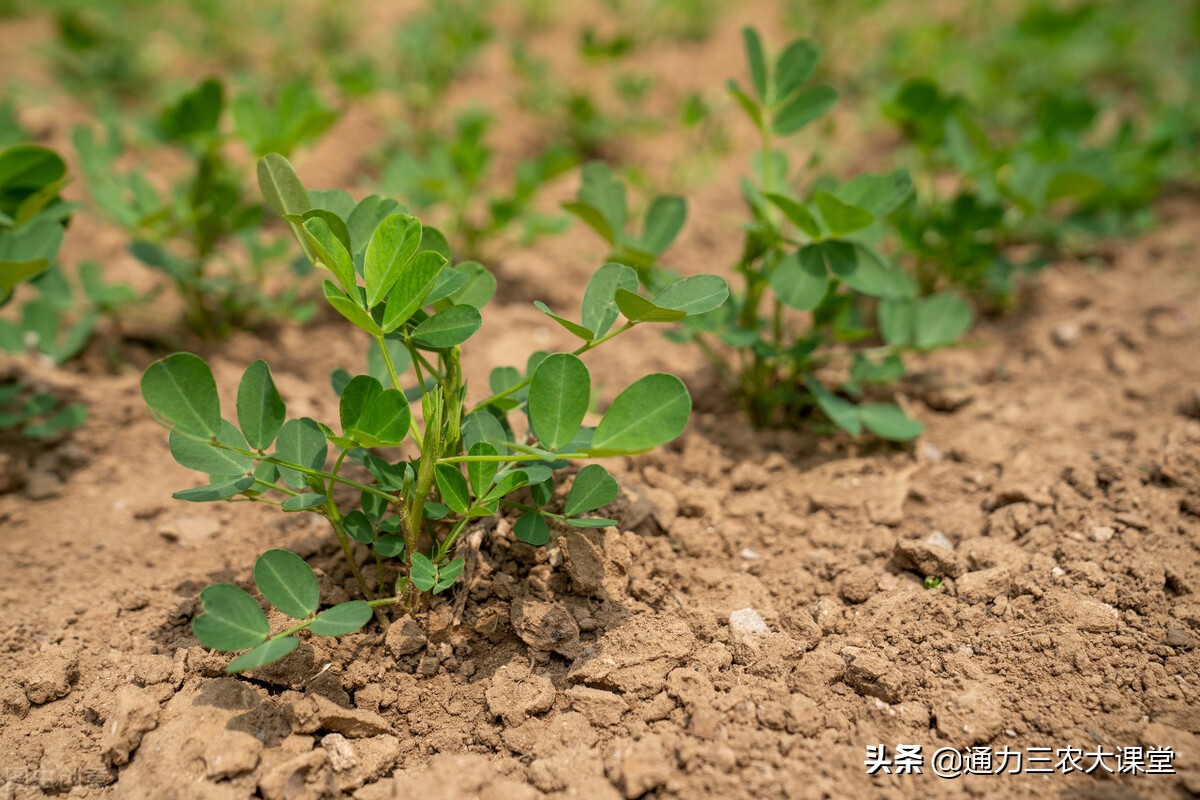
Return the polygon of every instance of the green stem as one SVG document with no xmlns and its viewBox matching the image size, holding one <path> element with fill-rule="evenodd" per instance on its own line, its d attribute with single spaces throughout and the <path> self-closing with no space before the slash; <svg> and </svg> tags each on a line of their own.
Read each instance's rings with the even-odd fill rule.
<svg viewBox="0 0 1200 800">
<path fill-rule="evenodd" d="M 469 517 L 463 517 L 455 524 L 450 533 L 438 546 L 437 556 L 433 563 L 437 564 L 441 564 L 450 548 L 456 541 L 459 535 L 471 518 Z"/>
<path fill-rule="evenodd" d="M 536 454 L 524 455 L 468 456 L 455 456 L 438 459 L 437 463 L 451 464 L 462 463 L 475 463 L 492 462 L 496 463 L 550 461 L 561 459 L 575 459 L 590 458 L 590 453 L 556 453 L 551 457 Z"/>
<path fill-rule="evenodd" d="M 375 339 L 379 346 L 385 365 L 394 388 L 399 391 L 403 391 L 400 384 L 399 378 L 392 359 L 386 345 L 384 336 L 376 334 Z"/>
</svg>

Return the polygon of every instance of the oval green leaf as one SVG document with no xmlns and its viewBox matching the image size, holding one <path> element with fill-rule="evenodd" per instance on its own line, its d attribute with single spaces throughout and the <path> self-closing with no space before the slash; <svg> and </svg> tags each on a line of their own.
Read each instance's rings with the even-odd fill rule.
<svg viewBox="0 0 1200 800">
<path fill-rule="evenodd" d="M 202 358 L 190 353 L 174 353 L 150 365 L 143 374 L 141 388 L 144 399 L 152 411 L 184 432 L 202 436 L 216 436 L 220 432 L 221 424 L 220 404 L 215 381 L 210 368 Z"/>
<path fill-rule="evenodd" d="M 302 214 L 309 209 L 308 195 L 290 162 L 281 154 L 271 153 L 260 159 L 257 165 L 257 176 L 260 190 L 268 206 L 281 215 L 294 214 Z"/>
<path fill-rule="evenodd" d="M 263 667 L 281 660 L 292 653 L 299 644 L 299 640 L 293 636 L 288 636 L 280 638 L 273 639 L 234 659 L 225 669 L 227 674 L 233 674 Z"/>
<path fill-rule="evenodd" d="M 779 300 L 788 307 L 803 311 L 815 308 L 825 296 L 828 284 L 828 276 L 824 262 L 820 259 L 808 258 L 803 259 L 795 254 L 789 254 L 779 262 L 769 276 L 769 282 Z"/>
<path fill-rule="evenodd" d="M 423 348 L 437 350 L 445 349 L 463 343 L 481 327 L 482 319 L 479 310 L 472 305 L 457 305 L 449 308 L 426 319 L 414 328 L 412 334 L 413 341 Z"/>
<path fill-rule="evenodd" d="M 451 464 L 437 464 L 435 471 L 435 477 L 441 499 L 450 509 L 459 514 L 466 514 L 470 506 L 467 481 L 457 467 Z"/>
<path fill-rule="evenodd" d="M 858 406 L 858 415 L 862 422 L 870 431 L 883 438 L 892 440 L 903 441 L 911 440 L 921 434 L 925 428 L 923 424 L 907 416 L 899 406 L 891 403 L 872 403 Z"/>
<path fill-rule="evenodd" d="M 549 356 L 541 362 L 533 374 L 529 388 L 528 405 L 531 428 L 543 446 L 555 451 L 570 442 L 579 429 L 587 412 L 591 388 L 590 375 L 582 360 L 571 354 L 561 353 Z"/>
<path fill-rule="evenodd" d="M 543 515 L 536 511 L 527 511 L 520 516 L 514 524 L 513 529 L 514 536 L 519 540 L 535 546 L 543 546 L 549 542 L 549 530 L 548 525 Z"/>
<path fill-rule="evenodd" d="M 408 214 L 394 214 L 381 221 L 374 231 L 365 251 L 364 273 L 367 305 L 372 308 L 379 303 L 393 288 L 410 262 L 416 254 L 421 241 L 421 222 Z"/>
<path fill-rule="evenodd" d="M 383 316 L 383 330 L 388 333 L 394 331 L 407 321 L 417 309 L 422 306 L 435 285 L 439 275 L 448 263 L 445 257 L 433 251 L 423 251 L 412 258 L 408 265 L 400 274 L 388 296 Z"/>
<path fill-rule="evenodd" d="M 618 289 L 623 289 L 629 292 L 636 292 L 638 285 L 638 278 L 635 270 L 625 265 L 610 262 L 605 264 L 595 272 L 586 286 L 581 306 L 581 321 L 584 328 L 594 332 L 595 337 L 603 336 L 611 327 L 617 318 L 619 311 L 614 297 Z"/>
<path fill-rule="evenodd" d="M 244 373 L 239 386 L 237 401 L 238 422 L 247 442 L 253 449 L 264 450 L 272 444 L 286 418 L 286 407 L 274 383 L 268 364 L 261 359 L 251 364 Z"/>
<path fill-rule="evenodd" d="M 724 279 L 714 275 L 702 274 L 676 281 L 664 288 L 654 299 L 654 303 L 660 307 L 683 311 L 688 315 L 695 315 L 705 313 L 721 306 L 729 296 L 728 284 Z"/>
<path fill-rule="evenodd" d="M 410 568 L 409 577 L 413 584 L 421 591 L 428 591 L 433 588 L 437 580 L 437 572 L 436 568 L 430 559 L 422 553 L 413 553 L 410 558 Z"/>
<path fill-rule="evenodd" d="M 618 455 L 644 452 L 674 439 L 683 431 L 691 411 L 691 399 L 682 381 L 675 376 L 663 373 L 655 373 L 643 377 L 620 393 L 604 415 L 593 436 L 589 452 L 594 455 Z"/>
<path fill-rule="evenodd" d="M 192 626 L 195 636 L 206 648 L 222 651 L 236 651 L 256 646 L 266 638 L 270 630 L 267 618 L 258 603 L 244 590 L 229 584 L 213 584 L 204 589 L 200 596 L 204 612 L 193 621 Z"/>
<path fill-rule="evenodd" d="M 275 456 L 281 460 L 314 470 L 323 469 L 327 451 L 327 442 L 319 425 L 311 418 L 292 419 L 284 424 L 277 438 Z M 306 487 L 305 474 L 295 469 L 279 465 L 280 475 L 287 484 L 294 489 L 300 489 Z"/>
<path fill-rule="evenodd" d="M 564 513 L 569 516 L 573 516 L 595 510 L 612 502 L 619 494 L 619 485 L 602 465 L 592 464 L 582 468 L 574 480 L 564 508 Z"/>
<path fill-rule="evenodd" d="M 281 549 L 274 549 L 265 552 L 257 559 L 254 570 L 254 580 L 263 597 L 283 613 L 293 618 L 303 619 L 315 612 L 319 604 L 320 592 L 317 579 L 311 567 L 295 553 Z"/>
<path fill-rule="evenodd" d="M 336 605 L 324 611 L 315 619 L 310 627 L 312 633 L 322 636 L 339 636 L 355 632 L 363 627 L 372 618 L 373 610 L 368 603 L 360 600 L 347 602 Z"/>
</svg>

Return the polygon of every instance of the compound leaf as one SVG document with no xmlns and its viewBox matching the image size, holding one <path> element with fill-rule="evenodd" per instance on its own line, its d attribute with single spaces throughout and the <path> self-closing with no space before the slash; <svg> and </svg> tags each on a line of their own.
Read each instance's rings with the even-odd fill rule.
<svg viewBox="0 0 1200 800">
<path fill-rule="evenodd" d="M 365 251 L 364 272 L 367 306 L 374 307 L 391 291 L 416 253 L 421 241 L 422 228 L 419 220 L 407 214 L 393 214 L 380 222 L 372 234 Z"/>
</svg>

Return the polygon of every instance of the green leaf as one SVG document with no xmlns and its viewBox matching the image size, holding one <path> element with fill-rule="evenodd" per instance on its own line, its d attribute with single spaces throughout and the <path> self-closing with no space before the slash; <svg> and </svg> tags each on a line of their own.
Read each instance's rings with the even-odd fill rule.
<svg viewBox="0 0 1200 800">
<path fill-rule="evenodd" d="M 370 520 L 363 511 L 356 509 L 346 514 L 342 521 L 343 527 L 350 538 L 360 543 L 369 544 L 375 540 L 375 530 Z"/>
<path fill-rule="evenodd" d="M 435 477 L 441 499 L 450 509 L 459 514 L 466 514 L 470 505 L 470 497 L 466 478 L 462 474 L 457 467 L 451 464 L 437 464 L 435 470 Z"/>
<path fill-rule="evenodd" d="M 455 583 L 462 571 L 465 565 L 465 559 L 461 558 L 457 558 L 439 568 L 437 581 L 433 588 L 433 593 L 438 594 L 449 588 Z"/>
<path fill-rule="evenodd" d="M 910 298 L 898 297 L 884 298 L 879 304 L 878 317 L 880 331 L 885 342 L 890 346 L 901 347 L 910 343 L 912 339 L 916 314 L 916 303 Z"/>
<path fill-rule="evenodd" d="M 367 306 L 374 307 L 389 294 L 416 254 L 421 241 L 422 228 L 419 220 L 407 214 L 394 214 L 381 221 L 374 231 L 365 251 L 364 272 Z"/>
<path fill-rule="evenodd" d="M 447 266 L 442 270 L 436 283 L 425 301 L 427 305 L 433 305 L 446 298 L 451 296 L 465 285 L 469 279 L 467 274 L 452 266 Z"/>
<path fill-rule="evenodd" d="M 754 28 L 747 26 L 742 29 L 743 42 L 751 77 L 752 84 L 759 99 L 765 101 L 767 96 L 768 86 L 767 68 L 761 40 L 758 33 Z"/>
<path fill-rule="evenodd" d="M 590 330 L 576 323 L 555 314 L 542 301 L 535 301 L 534 304 L 541 312 L 552 319 L 569 332 L 587 342 L 591 341 L 595 338 L 595 334 Z"/>
<path fill-rule="evenodd" d="M 581 306 L 581 321 L 584 328 L 595 332 L 593 337 L 601 337 L 607 333 L 618 316 L 618 309 L 615 298 L 616 290 L 621 289 L 630 292 L 637 292 L 638 280 L 636 271 L 625 265 L 610 262 L 605 264 L 595 272 L 586 286 Z"/>
<path fill-rule="evenodd" d="M 456 269 L 468 276 L 468 281 L 448 298 L 456 305 L 471 305 L 481 310 L 494 297 L 497 287 L 496 277 L 482 265 L 474 261 L 468 261 L 457 264 Z"/>
<path fill-rule="evenodd" d="M 385 218 L 399 210 L 399 204 L 396 200 L 375 195 L 369 195 L 352 208 L 347 221 L 347 228 L 350 235 L 352 252 L 355 256 L 364 251 L 370 240 L 371 236 Z"/>
<path fill-rule="evenodd" d="M 874 217 L 869 211 L 843 202 L 833 195 L 824 191 L 816 191 L 813 195 L 813 199 L 822 217 L 830 231 L 835 235 L 840 236 L 854 232 L 870 226 L 874 221 Z"/>
<path fill-rule="evenodd" d="M 375 550 L 382 556 L 389 558 L 395 558 L 400 556 L 404 551 L 405 544 L 403 536 L 398 534 L 384 534 L 379 536 L 375 544 Z"/>
<path fill-rule="evenodd" d="M 803 259 L 796 254 L 789 254 L 782 259 L 771 272 L 768 277 L 771 286 L 781 303 L 791 308 L 803 311 L 810 310 L 816 307 L 824 297 L 828 286 L 828 276 L 823 260 L 811 258 Z"/>
<path fill-rule="evenodd" d="M 661 307 L 633 292 L 619 287 L 615 293 L 616 304 L 621 312 L 632 322 L 667 322 L 676 321 L 687 316 L 687 311 L 665 308 Z"/>
<path fill-rule="evenodd" d="M 617 497 L 619 490 L 618 483 L 603 466 L 592 464 L 582 468 L 574 480 L 564 508 L 564 515 L 573 516 L 595 510 L 610 503 Z"/>
<path fill-rule="evenodd" d="M 687 212 L 686 200 L 682 197 L 668 196 L 659 196 L 654 199 L 646 213 L 641 244 L 653 254 L 658 255 L 665 251 L 677 237 L 686 220 Z"/>
<path fill-rule="evenodd" d="M 6 192 L 21 193 L 36 191 L 42 187 L 59 181 L 66 175 L 67 169 L 65 161 L 53 150 L 39 145 L 27 144 L 19 144 L 0 151 L 0 189 Z"/>
<path fill-rule="evenodd" d="M 784 100 L 796 89 L 811 78 L 819 59 L 819 49 L 814 41 L 807 39 L 799 39 L 790 43 L 777 59 L 774 73 L 775 97 L 779 100 Z"/>
<path fill-rule="evenodd" d="M 175 499 L 191 502 L 209 502 L 227 499 L 241 493 L 255 485 L 255 480 L 253 476 L 243 476 L 234 480 L 180 491 L 171 495 Z"/>
<path fill-rule="evenodd" d="M 299 644 L 299 640 L 294 636 L 287 636 L 268 641 L 231 661 L 225 668 L 226 674 L 233 674 L 263 667 L 281 660 L 292 653 Z"/>
<path fill-rule="evenodd" d="M 433 588 L 437 580 L 437 573 L 436 568 L 430 559 L 422 553 L 412 553 L 410 557 L 410 567 L 409 578 L 417 589 L 424 592 Z"/>
<path fill-rule="evenodd" d="M 304 221 L 302 227 L 308 243 L 320 263 L 326 267 L 335 277 L 345 292 L 357 292 L 357 281 L 352 258 L 340 238 L 336 235 L 327 220 L 321 216 L 315 216 Z"/>
<path fill-rule="evenodd" d="M 265 552 L 257 559 L 254 570 L 255 583 L 263 597 L 283 613 L 293 618 L 303 619 L 315 612 L 319 604 L 320 592 L 317 579 L 311 567 L 295 553 L 281 549 L 273 549 Z"/>
<path fill-rule="evenodd" d="M 408 401 L 403 392 L 395 389 L 385 389 L 372 396 L 369 403 L 355 423 L 346 433 L 366 447 L 379 447 L 400 445 L 408 435 L 411 423 L 411 410 Z"/>
<path fill-rule="evenodd" d="M 201 357 L 188 353 L 175 353 L 153 363 L 144 373 L 141 382 L 142 395 L 152 411 L 182 431 L 201 436 L 217 436 L 221 426 L 220 404 L 215 381 L 208 365 Z"/>
<path fill-rule="evenodd" d="M 286 512 L 298 512 L 308 510 L 323 505 L 328 502 L 328 498 L 324 494 L 309 493 L 305 493 L 295 496 L 289 497 L 282 501 L 281 505 L 281 509 Z"/>
<path fill-rule="evenodd" d="M 528 474 L 522 470 L 517 470 L 504 475 L 486 495 L 479 499 L 480 503 L 486 504 L 504 497 L 516 490 L 525 486 L 530 482 Z"/>
<path fill-rule="evenodd" d="M 377 336 L 384 332 L 371 316 L 357 303 L 352 300 L 349 296 L 330 281 L 326 280 L 323 284 L 323 293 L 325 298 L 335 310 L 356 326 L 370 334 Z"/>
<path fill-rule="evenodd" d="M 321 636 L 339 636 L 349 634 L 361 629 L 373 616 L 373 611 L 370 605 L 364 601 L 358 600 L 339 604 L 327 609 L 317 616 L 310 627 L 313 634 Z"/>
<path fill-rule="evenodd" d="M 602 162 L 589 162 L 582 168 L 582 183 L 577 195 L 578 202 L 598 213 L 602 220 L 599 226 L 585 216 L 580 215 L 584 221 L 596 228 L 609 243 L 615 245 L 624 228 L 627 217 L 626 194 L 624 185 L 614 177 L 608 165 Z M 578 204 L 567 204 L 563 207 L 578 214 L 578 210 L 571 207 Z"/>
<path fill-rule="evenodd" d="M 607 243 L 615 245 L 617 236 L 601 212 L 589 204 L 577 201 L 570 201 L 560 204 L 564 210 L 574 215 L 598 233 Z"/>
<path fill-rule="evenodd" d="M 480 310 L 470 305 L 453 306 L 426 319 L 414 328 L 412 334 L 413 341 L 422 348 L 440 350 L 458 345 L 470 338 L 482 325 Z"/>
<path fill-rule="evenodd" d="M 843 201 L 859 208 L 867 210 L 877 218 L 882 218 L 896 209 L 913 193 L 913 186 L 911 178 L 906 169 L 898 169 L 886 175 L 864 174 L 857 176 L 838 188 L 837 195 Z"/>
<path fill-rule="evenodd" d="M 855 405 L 833 394 L 813 378 L 806 376 L 804 380 L 806 386 L 813 395 L 821 411 L 838 427 L 856 436 L 862 432 L 862 422 L 859 416 L 858 409 Z"/>
<path fill-rule="evenodd" d="M 918 348 L 927 349 L 944 346 L 954 343 L 965 334 L 972 324 L 972 310 L 965 302 L 955 295 L 943 293 L 924 298 L 917 305 L 915 314 L 914 343 Z"/>
<path fill-rule="evenodd" d="M 485 410 L 472 413 L 465 418 L 462 425 L 462 434 L 464 445 L 469 449 L 479 442 L 489 442 L 496 447 L 500 454 L 505 454 L 509 451 L 505 445 L 507 434 L 495 416 Z"/>
<path fill-rule="evenodd" d="M 286 417 L 286 407 L 274 383 L 268 364 L 261 359 L 252 363 L 245 371 L 239 385 L 237 404 L 238 421 L 250 447 L 259 451 L 270 447 L 283 424 Z"/>
<path fill-rule="evenodd" d="M 876 288 L 873 283 L 857 280 L 856 273 L 859 263 L 854 247 L 849 243 L 837 241 L 825 241 L 804 246 L 797 253 L 800 265 L 812 276 L 819 274 L 827 275 L 831 273 L 864 293 L 871 294 L 858 287 Z"/>
<path fill-rule="evenodd" d="M 339 403 L 339 416 L 345 435 L 351 436 L 351 430 L 357 426 L 372 402 L 384 391 L 381 382 L 372 376 L 358 375 L 351 379 L 342 391 Z"/>
<path fill-rule="evenodd" d="M 901 441 L 911 440 L 921 434 L 925 428 L 923 424 L 908 417 L 900 407 L 891 403 L 872 403 L 859 406 L 857 410 L 862 423 L 873 433 L 887 439 Z"/>
<path fill-rule="evenodd" d="M 286 421 L 281 429 L 276 442 L 275 456 L 284 461 L 315 470 L 323 470 L 328 445 L 318 423 L 308 417 Z M 288 486 L 294 489 L 301 489 L 306 487 L 305 473 L 283 466 L 278 466 L 280 475 Z"/>
<path fill-rule="evenodd" d="M 797 131 L 828 112 L 836 102 L 838 96 L 836 91 L 828 85 L 818 85 L 799 93 L 775 114 L 772 125 L 774 132 L 779 135 L 787 135 Z"/>
<path fill-rule="evenodd" d="M 467 473 L 473 493 L 476 497 L 480 497 L 486 493 L 491 486 L 499 467 L 498 462 L 492 461 L 467 462 Z M 495 456 L 499 455 L 497 448 L 485 441 L 478 441 L 471 445 L 468 451 L 468 456 Z"/>
<path fill-rule="evenodd" d="M 389 333 L 404 324 L 423 303 L 432 290 L 441 272 L 448 263 L 445 257 L 432 251 L 424 251 L 417 254 L 401 272 L 388 296 L 383 318 L 383 330 Z"/>
<path fill-rule="evenodd" d="M 696 315 L 705 313 L 721 306 L 729 297 L 728 283 L 722 278 L 713 275 L 701 274 L 673 282 L 657 294 L 653 301 L 658 307 L 683 311 L 688 315 Z"/>
<path fill-rule="evenodd" d="M 200 596 L 204 612 L 193 620 L 192 626 L 195 636 L 206 648 L 222 651 L 236 651 L 256 646 L 266 638 L 270 631 L 267 618 L 257 602 L 244 590 L 229 584 L 213 584 L 204 589 Z"/>
<path fill-rule="evenodd" d="M 908 275 L 901 270 L 893 268 L 871 249 L 860 245 L 841 242 L 826 242 L 824 251 L 831 270 L 851 288 L 866 295 L 879 298 L 912 296 L 915 287 Z"/>
<path fill-rule="evenodd" d="M 591 384 L 589 372 L 581 359 L 571 354 L 561 353 L 548 356 L 535 370 L 529 387 L 528 406 L 531 428 L 543 446 L 555 451 L 570 442 L 579 429 L 586 414 L 590 398 Z"/>
<path fill-rule="evenodd" d="M 169 447 L 174 458 L 182 466 L 213 476 L 238 476 L 250 472 L 254 467 L 253 459 L 236 452 L 215 446 L 208 440 L 198 440 L 179 430 L 172 430 L 169 436 Z M 220 433 L 217 438 L 221 443 L 247 450 L 247 443 L 239 430 L 229 422 L 222 420 Z"/>
<path fill-rule="evenodd" d="M 170 139 L 185 140 L 192 137 L 215 132 L 224 103 L 224 92 L 223 85 L 218 79 L 210 78 L 200 83 L 196 88 L 186 93 L 163 111 L 160 120 L 162 130 Z"/>
<path fill-rule="evenodd" d="M 763 116 L 763 112 L 761 106 L 757 103 L 739 86 L 737 82 L 731 79 L 726 84 L 728 90 L 734 97 L 743 110 L 751 120 L 757 129 L 761 131 L 764 127 Z"/>
<path fill-rule="evenodd" d="M 617 520 L 606 518 L 573 518 L 562 520 L 568 525 L 580 528 L 603 528 L 615 526 L 619 523 Z"/>
<path fill-rule="evenodd" d="M 527 511 L 516 520 L 513 526 L 514 536 L 519 540 L 535 546 L 543 546 L 549 542 L 549 527 L 544 517 L 539 511 Z"/>
<path fill-rule="evenodd" d="M 810 237 L 815 238 L 821 235 L 821 229 L 816 220 L 806 206 L 789 197 L 773 193 L 768 193 L 765 198 L 782 211 L 787 219 L 803 232 Z"/>
<path fill-rule="evenodd" d="M 588 451 L 595 456 L 629 454 L 644 452 L 674 439 L 683 431 L 691 411 L 691 399 L 680 378 L 664 373 L 654 373 L 640 379 L 620 393 L 606 412 L 597 427 Z"/>
</svg>

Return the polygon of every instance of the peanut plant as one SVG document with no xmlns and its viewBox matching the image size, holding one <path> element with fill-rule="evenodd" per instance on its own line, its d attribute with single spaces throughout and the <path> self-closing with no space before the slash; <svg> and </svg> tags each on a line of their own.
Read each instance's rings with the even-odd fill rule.
<svg viewBox="0 0 1200 800">
<path fill-rule="evenodd" d="M 885 439 L 908 440 L 924 429 L 894 402 L 854 402 L 867 396 L 870 385 L 892 384 L 904 376 L 903 352 L 951 345 L 970 327 L 970 308 L 953 294 L 918 295 L 915 282 L 880 253 L 884 219 L 910 196 L 913 185 L 904 169 L 883 175 L 864 174 L 840 184 L 820 178 L 803 194 L 796 191 L 787 155 L 775 139 L 795 134 L 830 110 L 838 98 L 835 89 L 825 84 L 809 85 L 820 55 L 816 45 L 807 39 L 791 42 L 769 68 L 758 33 L 747 27 L 744 38 L 752 85 L 749 92 L 731 80 L 728 89 L 760 135 L 761 147 L 753 162 L 753 176 L 742 181 L 743 195 L 750 210 L 741 255 L 732 268 L 743 280 L 743 287 L 724 308 L 688 319 L 672 337 L 699 344 L 742 402 L 754 424 L 797 424 L 817 410 L 836 426 L 856 436 L 866 430 Z M 589 165 L 576 200 L 564 206 L 599 233 L 612 247 L 612 258 L 635 265 L 643 283 L 653 287 L 664 275 L 659 259 L 678 234 L 686 219 L 686 202 L 680 198 L 660 196 L 649 205 L 640 235 L 627 232 L 626 188 L 602 165 Z M 840 385 L 832 388 L 817 374 L 846 363 Z"/>
<path fill-rule="evenodd" d="M 233 132 L 221 127 L 227 104 L 223 83 L 208 78 L 164 108 L 154 129 L 161 142 L 184 153 L 191 173 L 168 193 L 158 191 L 139 169 L 123 172 L 116 165 L 125 147 L 114 124 L 102 140 L 91 128 L 77 128 L 73 138 L 96 210 L 124 227 L 133 239 L 129 252 L 147 267 L 166 275 L 183 303 L 186 325 L 205 338 L 220 338 L 236 327 L 253 327 L 278 317 L 306 320 L 313 310 L 290 285 L 275 293 L 268 291 L 269 266 L 283 256 L 285 245 L 261 240 L 262 206 L 248 199 L 240 172 L 224 152 L 229 139 L 239 139 L 258 156 L 277 149 L 287 152 L 319 136 L 336 118 L 305 85 L 291 84 L 282 90 L 275 106 L 264 104 L 258 96 L 241 95 L 232 102 Z"/>
<path fill-rule="evenodd" d="M 46 278 L 57 257 L 71 209 L 58 194 L 68 181 L 66 163 L 51 149 L 22 143 L 0 151 L 0 308 L 9 303 L 19 285 Z M 0 381 L 0 430 L 17 429 L 26 438 L 51 438 L 83 424 L 87 409 L 79 403 L 64 405 L 50 393 L 36 391 L 15 380 Z M 0 318 L 0 346 L 7 350 L 23 350 L 30 335 L 37 341 L 38 337 L 57 332 L 57 325 L 50 326 L 36 300 L 23 305 L 18 323 Z"/>
<path fill-rule="evenodd" d="M 338 635 L 357 630 L 389 606 L 407 614 L 454 584 L 464 567 L 459 538 L 471 521 L 512 512 L 514 537 L 536 547 L 550 541 L 550 523 L 586 528 L 614 525 L 615 520 L 591 516 L 618 495 L 617 481 L 598 463 L 579 469 L 562 501 L 556 492 L 571 461 L 643 453 L 681 434 L 692 404 L 682 380 L 662 372 L 641 377 L 618 394 L 594 426 L 584 424 L 592 397 L 591 378 L 580 356 L 641 324 L 676 321 L 711 311 L 727 299 L 725 280 L 702 274 L 668 285 L 651 300 L 637 293 L 637 273 L 623 265 L 604 264 L 588 282 L 577 322 L 538 307 L 581 341 L 572 352 L 534 353 L 523 371 L 511 366 L 491 371 L 489 397 L 468 405 L 460 351 L 482 324 L 481 310 L 495 292 L 495 278 L 474 261 L 454 265 L 444 235 L 396 209 L 397 203 L 374 195 L 355 204 L 340 192 L 307 192 L 285 158 L 271 154 L 258 163 L 259 182 L 268 205 L 287 219 L 311 263 L 331 274 L 322 287 L 328 304 L 372 342 L 386 380 L 370 374 L 337 376 L 339 420 L 291 419 L 266 362 L 253 362 L 242 375 L 232 418 L 223 415 L 213 374 L 200 356 L 177 352 L 149 366 L 142 379 L 142 393 L 155 418 L 170 428 L 170 450 L 179 464 L 209 476 L 207 485 L 174 494 L 185 502 L 244 501 L 275 504 L 286 512 L 310 512 L 326 517 L 363 597 L 320 612 L 316 580 L 303 560 L 285 550 L 270 550 L 257 561 L 253 578 L 263 597 L 296 623 L 273 633 L 257 601 L 239 587 L 220 583 L 204 590 L 194 632 L 203 645 L 222 651 L 249 650 L 228 664 L 232 673 L 282 659 L 298 645 L 297 634 Z M 354 545 L 368 548 L 374 561 L 374 581 L 367 581 Z M 397 564 L 392 580 L 384 561 Z"/>
</svg>

